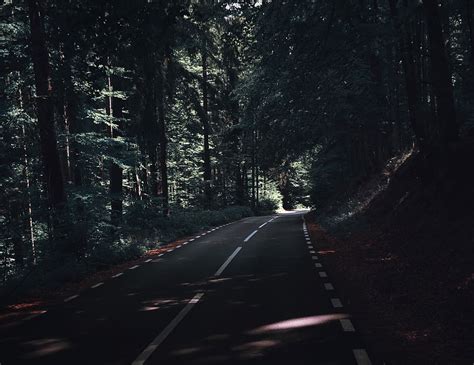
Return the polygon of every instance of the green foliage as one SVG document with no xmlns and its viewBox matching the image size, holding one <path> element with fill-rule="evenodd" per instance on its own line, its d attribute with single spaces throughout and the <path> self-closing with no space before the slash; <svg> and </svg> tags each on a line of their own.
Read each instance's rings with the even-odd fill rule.
<svg viewBox="0 0 474 365">
<path fill-rule="evenodd" d="M 160 243 L 166 243 L 183 236 L 188 235 L 203 229 L 240 219 L 252 215 L 252 211 L 249 207 L 239 206 L 233 206 L 227 207 L 217 210 L 205 210 L 193 208 L 189 209 L 185 209 L 177 207 L 171 208 L 171 214 L 165 218 L 156 207 L 156 202 L 154 207 L 147 202 L 140 202 L 128 210 L 127 214 L 124 218 L 126 223 L 126 228 L 125 233 L 130 236 L 132 241 L 150 248 L 155 247 Z"/>
<path fill-rule="evenodd" d="M 264 199 L 260 199 L 258 203 L 254 209 L 257 215 L 269 215 L 275 212 L 279 207 L 279 202 L 277 199 L 267 198 L 262 198 Z"/>
</svg>

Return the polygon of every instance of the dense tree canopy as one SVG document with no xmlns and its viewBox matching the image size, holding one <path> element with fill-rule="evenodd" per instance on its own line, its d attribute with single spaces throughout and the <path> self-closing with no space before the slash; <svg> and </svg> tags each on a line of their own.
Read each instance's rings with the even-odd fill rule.
<svg viewBox="0 0 474 365">
<path fill-rule="evenodd" d="M 2 0 L 0 7 L 0 227 L 0 252 L 4 279 L 51 257 L 67 255 L 81 261 L 95 260 L 116 251 L 118 256 L 138 252 L 137 240 L 163 240 L 176 215 L 203 210 L 208 214 L 232 205 L 268 209 L 279 192 L 285 210 L 300 204 L 321 208 L 378 170 L 393 156 L 414 146 L 425 156 L 429 167 L 443 162 L 460 138 L 473 132 L 474 4 L 469 0 L 382 1 L 378 0 L 303 0 L 299 1 L 161 0 L 114 1 Z"/>
</svg>

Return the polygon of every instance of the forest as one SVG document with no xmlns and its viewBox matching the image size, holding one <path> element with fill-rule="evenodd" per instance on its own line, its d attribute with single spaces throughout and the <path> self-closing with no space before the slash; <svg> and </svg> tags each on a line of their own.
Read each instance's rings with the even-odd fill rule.
<svg viewBox="0 0 474 365">
<path fill-rule="evenodd" d="M 464 271 L 455 273 L 460 280 L 472 273 L 472 256 L 467 239 L 474 193 L 469 175 L 474 157 L 474 2 L 469 0 L 106 0 L 0 0 L 0 293 L 6 296 L 36 287 L 53 287 L 134 258 L 187 234 L 249 216 L 308 207 L 327 228 L 367 208 L 370 224 L 384 221 L 385 233 L 422 232 L 439 228 L 447 236 L 456 231 L 463 237 L 450 245 L 449 258 L 464 256 Z M 420 252 L 439 251 L 444 243 L 418 245 Z M 468 298 L 472 298 L 473 278 L 466 284 Z M 407 256 L 415 253 L 403 248 Z"/>
</svg>

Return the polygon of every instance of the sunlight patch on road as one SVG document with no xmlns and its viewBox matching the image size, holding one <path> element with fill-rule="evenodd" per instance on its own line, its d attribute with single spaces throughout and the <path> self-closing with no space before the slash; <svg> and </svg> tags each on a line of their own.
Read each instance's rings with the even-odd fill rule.
<svg viewBox="0 0 474 365">
<path fill-rule="evenodd" d="M 249 332 L 251 334 L 260 334 L 273 331 L 281 331 L 314 326 L 316 326 L 330 322 L 340 320 L 348 317 L 347 314 L 328 314 L 326 315 L 320 315 L 304 317 L 296 318 L 282 321 L 259 327 Z"/>
<path fill-rule="evenodd" d="M 58 352 L 63 351 L 71 347 L 70 343 L 64 339 L 56 338 L 44 338 L 41 339 L 25 342 L 26 347 L 34 347 L 33 351 L 26 353 L 22 358 L 28 359 L 32 359 L 42 357 L 53 354 Z"/>
</svg>

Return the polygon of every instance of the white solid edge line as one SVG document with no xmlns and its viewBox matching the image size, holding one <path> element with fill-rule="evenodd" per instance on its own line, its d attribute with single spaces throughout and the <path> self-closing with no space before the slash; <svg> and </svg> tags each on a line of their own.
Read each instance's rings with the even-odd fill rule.
<svg viewBox="0 0 474 365">
<path fill-rule="evenodd" d="M 79 295 L 74 295 L 69 297 L 65 299 L 64 298 L 64 302 L 68 302 L 73 300 L 79 297 Z"/>
<path fill-rule="evenodd" d="M 227 259 L 216 272 L 214 275 L 215 276 L 220 276 L 225 269 L 239 252 L 242 248 L 242 247 L 238 246 L 235 250 Z"/>
<path fill-rule="evenodd" d="M 112 278 L 116 278 L 122 276 L 123 274 L 123 272 L 119 272 L 121 273 L 118 273 L 112 276 Z"/>
<path fill-rule="evenodd" d="M 355 329 L 353 324 L 351 320 L 349 319 L 341 319 L 339 320 L 342 328 L 344 332 L 355 332 Z"/>
<path fill-rule="evenodd" d="M 357 363 L 357 365 L 371 365 L 372 363 L 365 349 L 354 349 L 353 352 L 355 358 Z"/>
<path fill-rule="evenodd" d="M 178 314 L 164 329 L 143 351 L 131 365 L 143 365 L 145 362 L 160 345 L 169 335 L 177 326 L 189 312 L 193 307 L 193 306 L 197 304 L 204 294 L 205 293 L 197 293 Z"/>
<path fill-rule="evenodd" d="M 100 282 L 90 287 L 94 289 L 99 287 L 103 285 L 104 283 L 105 282 Z"/>
<path fill-rule="evenodd" d="M 330 283 L 324 283 L 325 290 L 329 291 L 334 290 L 334 286 Z"/>
<path fill-rule="evenodd" d="M 254 231 L 244 239 L 244 242 L 246 242 L 250 240 L 258 231 L 259 230 L 256 230 Z"/>
<path fill-rule="evenodd" d="M 264 223 L 257 228 L 262 228 L 267 224 L 269 223 L 267 222 Z"/>
<path fill-rule="evenodd" d="M 341 300 L 338 298 L 331 298 L 330 300 L 333 307 L 336 308 L 342 308 L 343 306 Z"/>
</svg>

